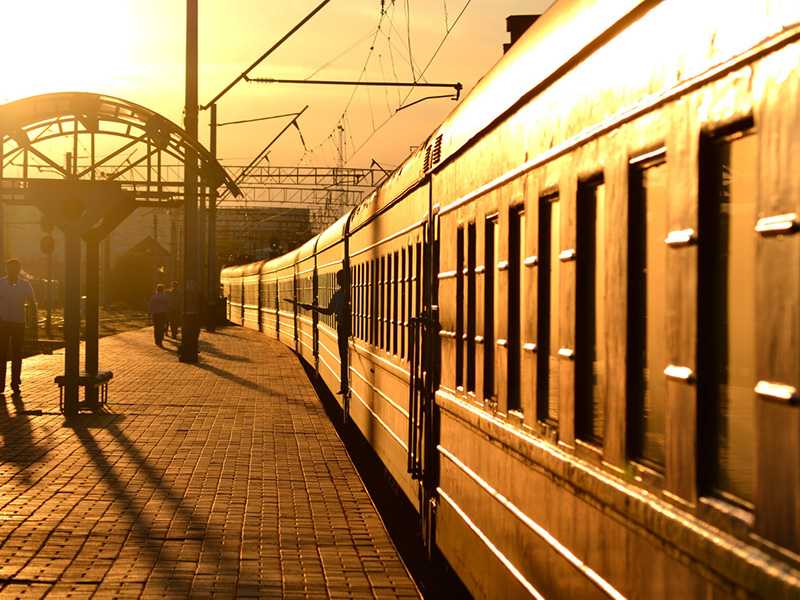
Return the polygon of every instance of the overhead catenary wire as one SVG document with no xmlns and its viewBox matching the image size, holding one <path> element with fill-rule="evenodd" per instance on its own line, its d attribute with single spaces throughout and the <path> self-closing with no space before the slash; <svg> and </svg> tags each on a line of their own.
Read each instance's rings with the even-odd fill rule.
<svg viewBox="0 0 800 600">
<path fill-rule="evenodd" d="M 416 75 L 414 71 L 414 65 L 412 48 L 411 43 L 411 16 L 409 4 L 409 0 L 406 0 L 405 3 L 406 14 L 407 36 L 408 51 L 409 55 L 410 63 L 412 71 L 412 79 L 416 82 Z"/>
<path fill-rule="evenodd" d="M 473 0 L 466 0 L 464 5 L 445 34 L 423 69 L 420 76 L 422 76 L 427 71 L 444 45 L 447 39 L 460 20 Z M 351 158 L 358 154 L 374 136 L 378 132 L 396 116 L 397 112 L 396 110 L 374 129 L 360 145 L 352 151 Z M 415 89 L 413 87 L 406 95 L 402 102 L 401 106 L 406 102 Z"/>
<path fill-rule="evenodd" d="M 298 112 L 291 112 L 293 113 L 288 113 L 255 118 L 245 119 L 225 122 L 217 124 L 217 127 L 240 124 L 250 123 L 263 121 L 295 116 L 297 116 Z"/>
<path fill-rule="evenodd" d="M 387 16 L 388 12 L 382 3 L 377 25 L 374 31 L 371 35 L 372 39 L 369 50 L 359 75 L 358 80 L 360 83 L 362 81 L 367 69 L 377 41 L 384 20 Z M 351 105 L 360 84 L 356 84 L 337 121 L 337 124 L 329 132 L 328 137 L 332 138 L 338 125 L 343 119 Z M 325 139 L 312 150 L 301 157 L 300 162 L 302 162 L 308 155 L 321 147 L 327 141 Z M 394 1 L 391 6 L 394 7 Z"/>
<path fill-rule="evenodd" d="M 393 17 L 394 1 L 389 10 L 385 9 L 383 4 L 370 48 L 361 70 L 358 80 L 341 114 L 337 120 L 337 124 L 347 122 L 348 112 L 364 77 L 371 58 L 375 50 L 375 44 L 379 35 L 383 35 L 387 39 L 387 44 L 391 49 L 391 29 L 398 33 Z M 466 0 L 451 24 L 446 0 L 443 3 L 446 32 L 422 69 L 415 66 L 413 56 L 409 56 L 408 64 L 411 69 L 415 81 L 423 81 L 426 74 L 453 31 L 471 4 L 472 0 Z M 398 107 L 381 122 L 376 125 L 370 95 L 367 99 L 371 116 L 372 130 L 358 146 L 351 142 L 351 154 L 344 159 L 348 162 L 363 149 L 381 129 L 395 117 L 397 112 L 424 100 L 449 96 L 431 96 L 423 98 L 409 104 L 405 104 L 411 96 L 417 86 L 413 86 L 409 91 L 398 103 Z M 336 130 L 335 126 L 327 136 L 313 148 L 305 151 L 299 160 L 301 164 L 307 160 L 330 140 L 331 141 Z M 384 31 L 382 27 L 385 18 L 389 23 L 388 31 Z M 347 127 L 347 134 L 352 139 L 352 127 Z M 337 148 L 336 156 L 340 153 Z M 409 17 L 407 12 L 407 22 Z"/>
</svg>

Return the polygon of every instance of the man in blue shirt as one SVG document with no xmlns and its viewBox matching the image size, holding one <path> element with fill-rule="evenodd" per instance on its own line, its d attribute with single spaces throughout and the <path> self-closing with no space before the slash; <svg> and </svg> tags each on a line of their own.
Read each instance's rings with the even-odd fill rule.
<svg viewBox="0 0 800 600">
<path fill-rule="evenodd" d="M 349 311 L 346 292 L 344 288 L 344 270 L 339 270 L 336 275 L 336 280 L 338 287 L 331 298 L 328 307 L 324 308 L 305 303 L 298 303 L 302 307 L 323 314 L 335 316 L 337 325 L 337 335 L 340 360 L 340 388 L 337 394 L 345 394 L 348 388 L 348 350 L 349 328 Z"/>
<path fill-rule="evenodd" d="M 35 306 L 35 298 L 32 286 L 28 280 L 20 276 L 21 270 L 21 262 L 17 259 L 11 259 L 6 262 L 7 277 L 0 278 L 0 394 L 4 394 L 6 377 L 6 364 L 9 357 L 9 346 L 12 366 L 11 386 L 12 392 L 16 395 L 20 394 L 22 356 L 26 316 L 26 305 Z"/>
</svg>

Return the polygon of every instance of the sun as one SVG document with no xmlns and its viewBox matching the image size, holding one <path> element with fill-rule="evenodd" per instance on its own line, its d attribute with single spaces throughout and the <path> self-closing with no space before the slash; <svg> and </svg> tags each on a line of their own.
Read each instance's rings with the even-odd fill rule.
<svg viewBox="0 0 800 600">
<path fill-rule="evenodd" d="M 75 0 L 71 2 L 56 0 L 4 0 L 0 8 L 3 25 L 0 37 L 0 103 L 42 93 L 60 91 L 100 91 L 113 94 L 135 75 L 139 67 L 136 60 L 142 41 L 137 29 L 142 20 L 136 9 L 136 2 L 93 0 Z"/>
</svg>

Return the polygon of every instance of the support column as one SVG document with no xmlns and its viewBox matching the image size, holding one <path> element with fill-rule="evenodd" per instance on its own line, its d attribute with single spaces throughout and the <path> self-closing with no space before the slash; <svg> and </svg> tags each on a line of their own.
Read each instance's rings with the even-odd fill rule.
<svg viewBox="0 0 800 600">
<path fill-rule="evenodd" d="M 202 327 L 205 323 L 207 315 L 208 300 L 207 291 L 206 258 L 206 223 L 207 203 L 206 205 L 207 192 L 206 187 L 201 180 L 198 191 L 198 206 L 197 239 L 198 281 L 198 285 L 200 300 L 200 308 L 199 312 L 201 320 L 199 326 Z"/>
<path fill-rule="evenodd" d="M 209 187 L 207 218 L 207 233 L 208 289 L 207 293 L 208 307 L 207 331 L 211 332 L 215 331 L 218 317 L 219 287 L 219 276 L 217 264 L 216 235 L 216 214 L 217 190 L 213 185 Z M 215 161 L 217 156 L 217 104 L 212 104 L 210 108 L 211 114 L 210 137 L 210 151 Z"/>
<path fill-rule="evenodd" d="M 86 303 L 85 316 L 86 330 L 85 353 L 85 370 L 88 375 L 96 376 L 99 369 L 99 329 L 100 261 L 100 241 L 90 236 L 86 241 Z M 86 402 L 93 406 L 97 406 L 98 392 L 96 386 L 86 386 Z"/>
<path fill-rule="evenodd" d="M 5 273 L 5 262 L 6 258 L 5 253 L 5 248 L 7 243 L 6 234 L 7 229 L 5 222 L 5 204 L 0 201 L 0 273 Z M 1 172 L 2 168 L 0 164 L 0 182 L 2 179 Z M 0 154 L 0 162 L 2 162 L 2 154 Z"/>
<path fill-rule="evenodd" d="M 45 328 L 48 339 L 52 339 L 52 312 L 54 303 L 52 286 L 53 280 L 53 252 L 49 252 L 47 260 L 47 276 L 46 299 L 46 321 Z"/>
<path fill-rule="evenodd" d="M 5 273 L 5 253 L 6 237 L 5 214 L 5 207 L 4 203 L 0 202 L 0 273 Z M 0 182 L 2 182 L 3 176 L 4 150 L 3 136 L 0 134 Z"/>
<path fill-rule="evenodd" d="M 78 416 L 79 392 L 80 346 L 80 325 L 81 321 L 80 308 L 81 292 L 80 288 L 81 272 L 81 239 L 77 232 L 66 230 L 65 234 L 64 321 L 65 361 L 64 414 L 68 417 Z"/>
<path fill-rule="evenodd" d="M 102 257 L 102 277 L 101 288 L 102 292 L 101 297 L 101 302 L 104 307 L 108 308 L 111 302 L 111 292 L 112 287 L 111 274 L 111 234 L 109 234 L 107 238 L 102 242 L 103 246 Z"/>
<path fill-rule="evenodd" d="M 184 274 L 183 287 L 183 330 L 179 352 L 180 362 L 196 363 L 198 359 L 199 317 L 199 270 L 197 262 L 197 191 L 198 183 L 197 154 L 191 147 L 187 146 L 185 150 L 184 173 L 184 238 L 183 269 Z M 198 0 L 187 0 L 185 119 L 185 130 L 190 138 L 197 139 L 198 93 Z"/>
</svg>

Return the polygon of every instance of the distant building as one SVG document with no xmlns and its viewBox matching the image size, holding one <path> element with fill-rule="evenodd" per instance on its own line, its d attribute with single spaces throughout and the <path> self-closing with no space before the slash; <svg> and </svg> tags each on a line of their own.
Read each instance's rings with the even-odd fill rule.
<svg viewBox="0 0 800 600">
<path fill-rule="evenodd" d="M 106 300 L 123 300 L 137 303 L 144 282 L 148 282 L 148 290 L 157 282 L 179 280 L 183 251 L 182 208 L 165 208 L 138 208 L 101 243 L 101 286 Z M 220 208 L 217 212 L 217 262 L 219 266 L 245 257 L 266 258 L 282 254 L 311 237 L 310 209 L 289 207 L 261 207 L 257 208 Z M 2 233 L 3 255 L 17 257 L 22 261 L 25 271 L 37 279 L 47 278 L 48 256 L 42 251 L 41 242 L 46 233 L 42 225 L 42 215 L 36 207 L 7 205 L 3 206 Z M 53 257 L 53 279 L 64 280 L 64 240 L 59 228 L 53 228 L 51 234 L 55 242 Z M 147 255 L 153 259 L 152 264 L 144 259 Z M 137 282 L 130 280 L 134 274 Z"/>
<path fill-rule="evenodd" d="M 258 208 L 223 208 L 217 212 L 217 240 L 218 260 L 220 265 L 241 262 L 246 258 L 254 260 L 278 256 L 301 244 L 312 236 L 311 223 L 311 210 L 304 208 L 262 207 Z"/>
</svg>

